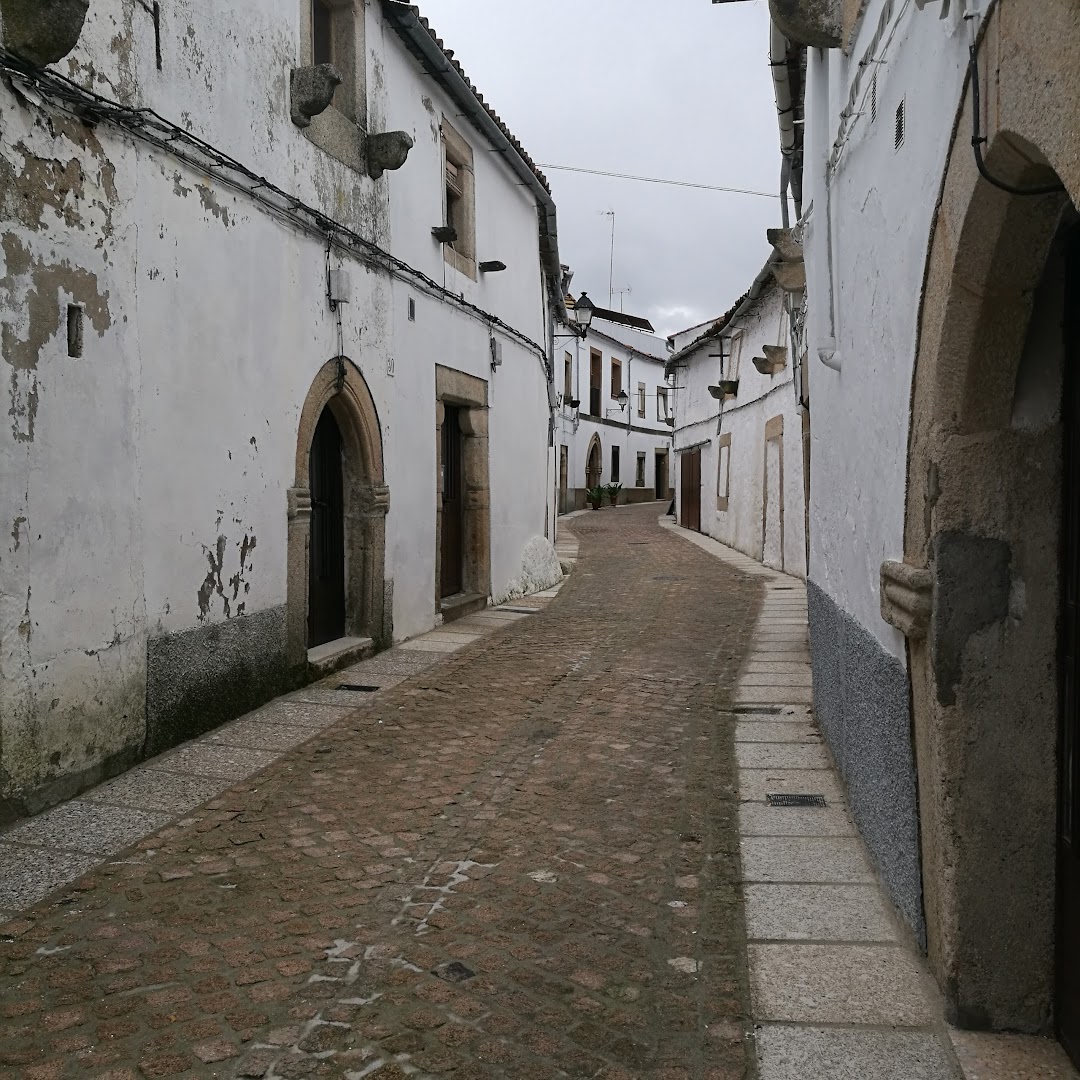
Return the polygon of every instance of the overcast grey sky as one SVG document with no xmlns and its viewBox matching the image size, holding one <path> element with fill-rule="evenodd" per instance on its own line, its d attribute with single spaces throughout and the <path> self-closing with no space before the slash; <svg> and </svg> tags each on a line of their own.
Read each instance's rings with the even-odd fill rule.
<svg viewBox="0 0 1080 1080">
<path fill-rule="evenodd" d="M 486 99 L 538 163 L 573 166 L 773 192 L 778 190 L 780 152 L 768 57 L 768 9 L 765 0 L 715 5 L 706 0 L 467 0 L 415 0 Z M 750 285 L 769 253 L 764 230 L 779 225 L 779 199 L 678 188 L 547 170 L 559 209 L 560 257 L 574 269 L 574 292 L 585 289 L 598 304 L 608 301 L 611 209 L 615 211 L 614 306 L 619 307 L 618 289 L 633 289 L 623 300 L 625 309 L 648 317 L 665 334 L 722 314 Z"/>
</svg>

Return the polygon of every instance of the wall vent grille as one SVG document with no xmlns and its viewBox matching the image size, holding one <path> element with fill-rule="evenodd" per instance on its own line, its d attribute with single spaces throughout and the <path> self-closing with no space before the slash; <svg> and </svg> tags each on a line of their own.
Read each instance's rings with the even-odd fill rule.
<svg viewBox="0 0 1080 1080">
<path fill-rule="evenodd" d="M 903 146 L 906 135 L 906 114 L 905 101 L 902 99 L 897 108 L 895 116 L 895 124 L 894 147 L 897 151 Z"/>
</svg>

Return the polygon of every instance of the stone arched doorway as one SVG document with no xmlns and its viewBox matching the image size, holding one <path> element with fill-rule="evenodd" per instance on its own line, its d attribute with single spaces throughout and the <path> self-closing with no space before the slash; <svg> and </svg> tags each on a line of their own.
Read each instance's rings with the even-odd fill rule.
<svg viewBox="0 0 1080 1080">
<path fill-rule="evenodd" d="M 1080 187 L 1080 120 L 1076 92 L 1080 18 L 1072 0 L 1002 0 L 984 29 L 979 47 L 985 97 L 991 102 L 986 162 L 992 176 L 1024 188 L 1059 178 L 1070 192 L 1033 198 L 1007 194 L 979 176 L 971 146 L 972 104 L 969 85 L 948 164 L 928 257 L 912 400 L 904 566 L 884 566 L 884 607 L 900 596 L 898 624 L 908 633 L 928 949 L 931 966 L 944 991 L 953 1021 L 964 1027 L 1048 1031 L 1055 1025 L 1055 957 L 1060 576 L 1062 509 L 1062 249 Z"/>
<path fill-rule="evenodd" d="M 346 357 L 330 360 L 315 377 L 302 410 L 297 439 L 294 484 L 288 494 L 288 652 L 290 664 L 299 671 L 306 670 L 311 633 L 312 595 L 312 501 L 313 451 L 331 457 L 327 432 L 331 427 L 340 447 L 342 581 L 344 608 L 344 638 L 369 638 L 380 648 L 392 640 L 392 594 L 385 582 L 385 526 L 390 494 L 385 484 L 381 430 L 375 404 L 362 374 Z"/>
<path fill-rule="evenodd" d="M 602 474 L 602 448 L 598 435 L 594 434 L 589 446 L 586 462 L 586 489 L 592 488 L 600 485 Z"/>
</svg>

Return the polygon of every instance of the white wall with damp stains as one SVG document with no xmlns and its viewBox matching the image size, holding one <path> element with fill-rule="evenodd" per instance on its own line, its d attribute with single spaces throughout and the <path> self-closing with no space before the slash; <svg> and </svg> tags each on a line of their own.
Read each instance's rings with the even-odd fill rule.
<svg viewBox="0 0 1080 1080">
<path fill-rule="evenodd" d="M 524 547 L 547 528 L 553 500 L 547 381 L 542 358 L 523 341 L 452 302 L 335 250 L 329 262 L 352 277 L 352 302 L 332 313 L 326 299 L 326 242 L 283 221 L 246 195 L 105 122 L 91 126 L 0 86 L 0 320 L 3 336 L 0 424 L 0 820 L 52 803 L 138 759 L 147 737 L 147 658 L 152 642 L 194 642 L 225 629 L 248 696 L 284 687 L 283 611 L 287 601 L 287 492 L 293 486 L 301 410 L 317 372 L 342 353 L 362 372 L 378 413 L 389 496 L 384 577 L 392 583 L 394 638 L 411 637 L 435 625 L 435 365 L 454 368 L 487 381 L 490 412 L 491 590 L 496 595 L 519 575 Z M 365 114 L 358 118 L 370 131 L 407 130 L 417 142 L 405 166 L 376 181 L 328 153 L 289 119 L 289 70 L 301 63 L 301 3 L 287 0 L 250 4 L 181 0 L 161 7 L 162 71 L 156 65 L 153 21 L 137 4 L 96 0 L 76 50 L 55 69 L 109 99 L 154 111 L 511 326 L 522 337 L 545 346 L 549 319 L 539 247 L 537 201 L 465 118 L 453 122 L 476 149 L 477 256 L 507 262 L 507 271 L 471 280 L 449 267 L 429 230 L 442 219 L 442 151 L 431 133 L 431 115 L 460 113 L 384 23 L 379 3 L 366 4 Z M 83 356 L 67 356 L 67 305 L 84 305 Z M 503 347 L 503 364 L 492 371 L 491 333 Z"/>
</svg>

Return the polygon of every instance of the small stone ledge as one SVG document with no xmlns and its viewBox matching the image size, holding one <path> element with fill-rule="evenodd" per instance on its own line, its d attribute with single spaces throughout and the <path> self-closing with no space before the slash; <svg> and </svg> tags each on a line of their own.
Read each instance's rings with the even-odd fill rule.
<svg viewBox="0 0 1080 1080">
<path fill-rule="evenodd" d="M 840 47 L 842 40 L 843 17 L 840 7 L 840 0 L 770 0 L 769 5 L 773 20 L 777 27 L 788 39 L 797 44 L 813 48 L 831 49 Z"/>
<path fill-rule="evenodd" d="M 334 93 L 343 80 L 342 76 L 332 64 L 322 64 L 292 69 L 290 83 L 291 95 L 291 117 L 294 125 L 303 128 L 310 126 L 313 117 L 322 113 L 331 105 Z"/>
<path fill-rule="evenodd" d="M 918 640 L 927 637 L 932 611 L 932 575 L 928 569 L 917 568 L 901 562 L 886 561 L 881 564 L 881 584 L 880 593 L 881 615 L 884 621 L 900 630 L 908 638 Z"/>
</svg>

